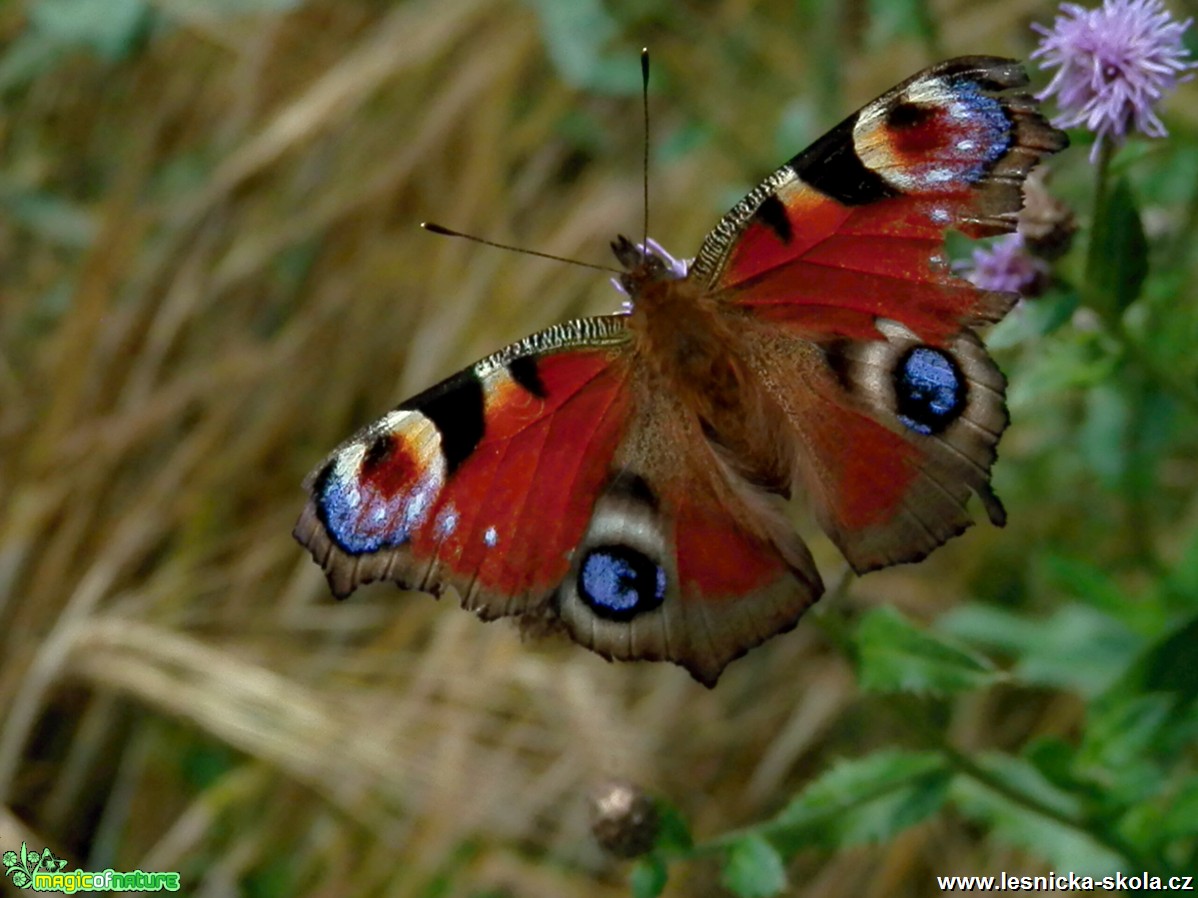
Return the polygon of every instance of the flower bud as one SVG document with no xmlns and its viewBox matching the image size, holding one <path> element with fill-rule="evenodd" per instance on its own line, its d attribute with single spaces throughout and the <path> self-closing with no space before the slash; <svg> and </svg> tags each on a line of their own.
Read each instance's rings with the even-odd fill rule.
<svg viewBox="0 0 1198 898">
<path fill-rule="evenodd" d="M 612 779 L 603 782 L 590 793 L 590 808 L 591 830 L 601 847 L 617 857 L 630 858 L 645 854 L 653 848 L 658 835 L 660 820 L 654 801 L 642 788 L 626 780 Z"/>
<path fill-rule="evenodd" d="M 1019 216 L 1018 230 L 1029 252 L 1038 257 L 1050 261 L 1060 258 L 1068 251 L 1077 228 L 1076 219 L 1072 210 L 1067 204 L 1050 193 L 1038 169 L 1025 181 L 1023 193 L 1024 204 Z"/>
</svg>

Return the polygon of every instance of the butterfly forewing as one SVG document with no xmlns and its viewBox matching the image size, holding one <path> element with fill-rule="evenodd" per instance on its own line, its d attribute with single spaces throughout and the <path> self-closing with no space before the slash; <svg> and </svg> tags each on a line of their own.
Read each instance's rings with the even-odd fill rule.
<svg viewBox="0 0 1198 898">
<path fill-rule="evenodd" d="M 546 601 L 568 570 L 569 556 L 583 531 L 629 418 L 623 318 L 611 316 L 570 322 L 530 336 L 416 396 L 339 446 L 307 481 L 311 498 L 296 528 L 296 536 L 323 566 L 335 595 L 344 596 L 363 583 L 386 578 L 406 587 L 440 592 L 452 584 L 468 605 L 491 617 Z"/>
<path fill-rule="evenodd" d="M 835 336 L 874 339 L 876 317 L 897 318 L 926 340 L 945 339 L 967 326 L 996 321 L 1011 307 L 1012 297 L 979 290 L 951 275 L 943 251 L 944 233 L 955 228 L 977 238 L 1012 230 L 1021 204 L 1020 185 L 1037 160 L 1064 147 L 1066 138 L 1039 115 L 1031 97 L 1019 90 L 1027 82 L 1022 67 L 1014 61 L 990 57 L 966 57 L 945 62 L 917 75 L 872 102 L 773 173 L 722 219 L 699 249 L 691 275 L 732 302 L 812 337 Z"/>
</svg>

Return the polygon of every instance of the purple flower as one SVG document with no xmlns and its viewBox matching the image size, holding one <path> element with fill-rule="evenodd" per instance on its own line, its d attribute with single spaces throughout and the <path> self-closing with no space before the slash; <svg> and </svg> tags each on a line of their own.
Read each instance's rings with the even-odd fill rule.
<svg viewBox="0 0 1198 898">
<path fill-rule="evenodd" d="M 1042 291 L 1049 274 L 1049 266 L 1045 261 L 1030 254 L 1025 245 L 1022 234 L 1012 233 L 994 240 L 989 247 L 976 249 L 972 252 L 972 260 L 961 266 L 963 276 L 976 286 L 984 290 L 1021 293 L 1026 296 L 1035 295 Z"/>
<path fill-rule="evenodd" d="M 1084 126 L 1099 136 L 1090 154 L 1093 162 L 1105 137 L 1121 143 L 1131 127 L 1149 136 L 1160 137 L 1168 133 L 1153 108 L 1182 79 L 1178 77 L 1194 67 L 1180 38 L 1192 20 L 1175 21 L 1159 0 L 1104 0 L 1102 8 L 1089 10 L 1073 3 L 1063 3 L 1051 30 L 1035 23 L 1032 27 L 1044 37 L 1031 57 L 1040 59 L 1042 68 L 1060 67 L 1039 99 L 1055 96 L 1062 113 L 1053 122 L 1060 127 Z"/>
</svg>

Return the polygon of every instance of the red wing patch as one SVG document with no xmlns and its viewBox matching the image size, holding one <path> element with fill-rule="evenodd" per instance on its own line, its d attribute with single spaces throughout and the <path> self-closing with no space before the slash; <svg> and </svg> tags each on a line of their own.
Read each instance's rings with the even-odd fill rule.
<svg viewBox="0 0 1198 898">
<path fill-rule="evenodd" d="M 809 339 L 829 338 L 878 339 L 874 323 L 879 317 L 900 320 L 927 341 L 938 344 L 967 325 L 1000 318 L 1012 303 L 1006 295 L 983 292 L 950 274 L 946 261 L 938 255 L 943 235 L 920 236 L 917 228 L 894 227 L 894 221 L 921 204 L 910 198 L 887 199 L 860 209 L 846 208 L 797 184 L 792 189 L 796 195 L 787 214 L 794 217 L 794 244 L 782 247 L 770 226 L 750 223 L 733 249 L 721 286 L 731 301 L 754 310 L 763 319 L 786 325 Z"/>
<path fill-rule="evenodd" d="M 627 422 L 629 397 L 622 379 L 607 367 L 607 360 L 581 353 L 540 360 L 539 370 L 548 396 L 539 410 L 523 404 L 488 410 L 489 417 L 503 422 L 494 436 L 487 436 L 442 492 L 434 512 L 443 525 L 414 536 L 413 553 L 433 557 L 455 583 L 513 597 L 546 593 L 556 586 L 569 570 L 570 556 L 585 528 L 592 506 L 607 477 L 610 461 Z"/>
<path fill-rule="evenodd" d="M 683 498 L 678 501 L 675 511 L 675 533 L 677 574 L 683 595 L 694 595 L 694 601 L 735 601 L 787 575 L 790 571 L 776 548 L 766 540 L 755 537 L 729 521 L 727 512 L 718 504 Z"/>
<path fill-rule="evenodd" d="M 803 433 L 812 461 L 807 472 L 808 488 L 819 500 L 817 504 L 827 516 L 826 527 L 830 532 L 857 531 L 886 523 L 894 517 L 917 475 L 920 453 L 911 443 L 863 414 L 832 402 L 819 404 L 811 418 L 819 417 L 820 427 L 808 427 Z"/>
</svg>

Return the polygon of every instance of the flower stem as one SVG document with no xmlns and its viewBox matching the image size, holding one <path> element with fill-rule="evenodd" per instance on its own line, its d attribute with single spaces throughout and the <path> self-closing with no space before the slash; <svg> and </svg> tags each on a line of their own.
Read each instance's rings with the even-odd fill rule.
<svg viewBox="0 0 1198 898">
<path fill-rule="evenodd" d="M 1103 140 L 1099 149 L 1099 154 L 1095 168 L 1095 190 L 1090 229 L 1090 238 L 1087 254 L 1085 274 L 1085 294 L 1087 305 L 1097 310 L 1107 319 L 1109 312 L 1102 287 L 1098 282 L 1099 273 L 1102 269 L 1102 242 L 1096 239 L 1099 228 L 1097 223 L 1101 216 L 1107 215 L 1111 163 L 1114 145 L 1112 140 Z"/>
<path fill-rule="evenodd" d="M 1198 388 L 1183 376 L 1179 376 L 1167 367 L 1162 365 L 1152 352 L 1123 322 L 1114 322 L 1111 333 L 1120 343 L 1128 358 L 1141 368 L 1153 381 L 1192 413 L 1198 413 Z"/>
</svg>

